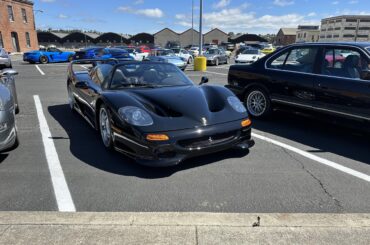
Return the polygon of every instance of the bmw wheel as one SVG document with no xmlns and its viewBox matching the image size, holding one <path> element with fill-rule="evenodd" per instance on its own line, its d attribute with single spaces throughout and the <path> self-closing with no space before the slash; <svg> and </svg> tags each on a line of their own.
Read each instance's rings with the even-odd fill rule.
<svg viewBox="0 0 370 245">
<path fill-rule="evenodd" d="M 103 105 L 100 107 L 99 114 L 99 127 L 101 136 L 104 146 L 108 149 L 112 149 L 113 147 L 113 140 L 111 127 L 110 122 L 110 116 L 108 111 L 105 105 Z"/>
<path fill-rule="evenodd" d="M 245 104 L 250 115 L 254 117 L 266 117 L 271 111 L 271 103 L 269 98 L 266 92 L 261 89 L 256 87 L 257 88 L 253 88 L 248 91 L 245 97 Z"/>
<path fill-rule="evenodd" d="M 48 58 L 45 56 L 41 56 L 40 59 L 40 63 L 43 64 L 47 64 L 48 62 Z"/>
</svg>

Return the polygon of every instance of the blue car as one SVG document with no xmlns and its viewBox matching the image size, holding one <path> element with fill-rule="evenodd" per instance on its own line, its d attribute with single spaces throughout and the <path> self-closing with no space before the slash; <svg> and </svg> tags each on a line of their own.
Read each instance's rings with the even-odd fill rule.
<svg viewBox="0 0 370 245">
<path fill-rule="evenodd" d="M 74 56 L 73 57 L 74 60 L 89 59 L 103 59 L 103 60 L 112 58 L 116 58 L 122 60 L 134 60 L 134 58 L 130 56 L 129 52 L 127 50 L 118 48 L 104 48 L 100 47 L 96 48 L 92 47 L 94 48 L 86 48 L 76 52 Z"/>
<path fill-rule="evenodd" d="M 53 47 L 48 47 L 50 48 L 32 51 L 24 53 L 23 58 L 24 61 L 32 64 L 35 63 L 43 63 L 41 64 L 60 62 L 69 62 L 73 60 L 73 55 L 74 57 L 75 52 L 66 51 L 62 51 L 58 49 Z"/>
</svg>

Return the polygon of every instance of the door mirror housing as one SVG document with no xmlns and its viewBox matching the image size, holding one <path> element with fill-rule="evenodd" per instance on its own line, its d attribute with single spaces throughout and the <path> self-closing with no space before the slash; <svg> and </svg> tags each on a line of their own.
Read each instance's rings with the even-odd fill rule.
<svg viewBox="0 0 370 245">
<path fill-rule="evenodd" d="M 89 87 L 87 82 L 85 81 L 80 81 L 76 83 L 75 86 L 76 88 L 83 89 L 88 89 Z"/>
<path fill-rule="evenodd" d="M 209 82 L 209 81 L 208 77 L 203 76 L 201 79 L 201 82 L 198 84 L 200 85 L 204 84 Z"/>
<path fill-rule="evenodd" d="M 10 69 L 5 69 L 0 72 L 0 77 L 11 75 L 11 76 L 18 75 L 18 72 L 16 70 Z"/>
<path fill-rule="evenodd" d="M 370 70 L 363 70 L 361 73 L 361 79 L 364 80 L 370 80 Z"/>
</svg>

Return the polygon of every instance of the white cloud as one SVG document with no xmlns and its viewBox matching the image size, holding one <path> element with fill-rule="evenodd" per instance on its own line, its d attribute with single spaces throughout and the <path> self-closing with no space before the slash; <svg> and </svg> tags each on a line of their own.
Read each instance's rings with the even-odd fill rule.
<svg viewBox="0 0 370 245">
<path fill-rule="evenodd" d="M 283 7 L 286 6 L 294 4 L 296 2 L 293 0 L 274 0 L 273 4 L 279 6 Z"/>
<path fill-rule="evenodd" d="M 150 9 L 134 9 L 130 7 L 126 6 L 122 6 L 117 8 L 117 10 L 121 12 L 131 13 L 133 14 L 142 15 L 151 18 L 161 18 L 165 15 L 164 14 L 162 10 L 158 8 Z"/>
<path fill-rule="evenodd" d="M 67 19 L 68 17 L 68 16 L 63 14 L 59 14 L 58 17 L 60 19 Z"/>
<path fill-rule="evenodd" d="M 176 19 L 181 20 L 182 20 L 187 18 L 185 14 L 176 14 L 175 17 Z"/>
<path fill-rule="evenodd" d="M 317 15 L 315 12 L 311 12 L 306 16 L 311 17 L 313 17 Z"/>
<path fill-rule="evenodd" d="M 133 3 L 136 5 L 144 4 L 144 0 L 137 0 Z"/>
<path fill-rule="evenodd" d="M 213 8 L 217 9 L 221 8 L 225 8 L 226 7 L 231 3 L 231 0 L 220 0 L 220 1 L 214 4 L 213 3 Z"/>
</svg>

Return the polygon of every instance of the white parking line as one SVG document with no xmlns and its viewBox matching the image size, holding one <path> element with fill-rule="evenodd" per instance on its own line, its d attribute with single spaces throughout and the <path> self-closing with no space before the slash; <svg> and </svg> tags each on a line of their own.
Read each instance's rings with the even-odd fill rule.
<svg viewBox="0 0 370 245">
<path fill-rule="evenodd" d="M 35 65 L 35 66 L 40 73 L 41 75 L 45 75 L 45 74 L 40 68 L 38 65 Z"/>
<path fill-rule="evenodd" d="M 58 156 L 47 122 L 45 116 L 43 112 L 42 105 L 40 99 L 38 95 L 34 95 L 34 99 L 38 118 L 40 126 L 40 129 L 44 146 L 45 152 L 46 157 L 50 173 L 55 196 L 59 212 L 76 212 L 75 206 L 72 199 Z"/>
<path fill-rule="evenodd" d="M 335 169 L 366 181 L 370 183 L 370 176 L 365 174 L 349 168 L 341 165 L 332 161 L 319 157 L 315 155 L 299 149 L 295 147 L 289 145 L 275 140 L 258 134 L 252 133 L 252 137 L 254 137 L 278 146 L 284 148 L 302 156 L 317 162 Z"/>
<path fill-rule="evenodd" d="M 229 74 L 220 73 L 216 72 L 205 71 L 203 72 L 213 74 L 226 76 Z"/>
</svg>

